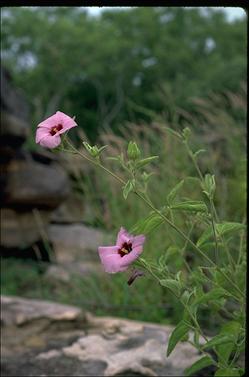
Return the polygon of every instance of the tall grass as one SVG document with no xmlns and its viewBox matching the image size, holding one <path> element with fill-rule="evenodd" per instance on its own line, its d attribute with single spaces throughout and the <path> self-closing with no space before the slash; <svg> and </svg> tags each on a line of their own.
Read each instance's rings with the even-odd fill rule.
<svg viewBox="0 0 249 377">
<path fill-rule="evenodd" d="M 159 207 L 166 202 L 166 196 L 178 181 L 187 177 L 181 190 L 181 198 L 200 199 L 201 192 L 193 182 L 197 177 L 194 168 L 190 162 L 183 145 L 169 132 L 168 128 L 178 131 L 187 126 L 193 131 L 192 145 L 195 150 L 202 149 L 207 150 L 198 156 L 203 173 L 215 173 L 217 188 L 215 199 L 220 220 L 245 221 L 246 204 L 246 88 L 242 85 L 240 93 L 211 94 L 207 99 L 191 99 L 195 104 L 195 110 L 191 115 L 180 109 L 176 109 L 173 119 L 169 122 L 164 114 L 157 117 L 148 124 L 140 123 L 136 124 L 130 123 L 123 125 L 118 135 L 107 129 L 99 137 L 98 145 L 108 145 L 107 151 L 102 152 L 106 165 L 124 179 L 125 173 L 114 161 L 106 159 L 106 155 L 113 156 L 125 151 L 130 140 L 135 140 L 143 152 L 144 156 L 159 155 L 158 161 L 145 170 L 155 173 L 153 183 L 149 185 L 149 194 L 155 205 Z M 180 317 L 180 304 L 147 277 L 139 278 L 131 288 L 126 285 L 127 276 L 123 274 L 109 275 L 93 276 L 89 278 L 75 277 L 71 283 L 71 290 L 61 287 L 54 290 L 50 286 L 44 295 L 40 290 L 38 295 L 46 298 L 57 297 L 60 301 L 80 305 L 99 314 L 111 314 L 152 321 L 177 323 Z M 86 223 L 102 228 L 112 233 L 114 242 L 120 225 L 130 230 L 137 221 L 148 214 L 148 210 L 135 195 L 130 195 L 125 202 L 122 197 L 120 184 L 101 170 L 93 168 L 74 155 L 67 154 L 63 156 L 65 166 L 72 179 L 74 190 L 82 194 L 82 199 L 91 209 L 91 215 L 83 218 Z M 148 259 L 156 258 L 170 250 L 168 262 L 170 269 L 174 272 L 181 270 L 186 274 L 184 259 L 193 264 L 197 258 L 193 250 L 187 247 L 182 258 L 176 257 L 173 247 L 184 248 L 184 243 L 175 232 L 166 225 L 162 225 L 158 231 L 150 234 L 146 242 L 144 256 Z M 187 233 L 192 232 L 192 237 L 197 238 L 203 230 L 200 222 L 196 221 L 193 228 L 184 216 L 174 215 L 178 225 Z M 209 327 L 215 326 L 210 322 L 207 309 L 203 314 L 203 322 Z M 81 129 L 78 136 L 85 141 L 88 140 Z M 5 286 L 9 285 L 6 277 Z M 31 295 L 35 295 L 34 289 Z"/>
</svg>

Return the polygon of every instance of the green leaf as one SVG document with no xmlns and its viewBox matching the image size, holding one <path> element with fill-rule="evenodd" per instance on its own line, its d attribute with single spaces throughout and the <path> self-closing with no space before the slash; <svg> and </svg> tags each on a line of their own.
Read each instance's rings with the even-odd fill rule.
<svg viewBox="0 0 249 377">
<path fill-rule="evenodd" d="M 234 336 L 230 335 L 220 334 L 218 334 L 209 341 L 203 346 L 203 349 L 211 348 L 218 345 L 223 344 L 227 344 L 232 342 L 233 344 L 234 340 Z"/>
<path fill-rule="evenodd" d="M 240 223 L 230 222 L 224 222 L 226 223 L 216 224 L 216 226 L 218 234 L 222 235 L 229 234 L 239 231 L 243 229 L 245 229 L 245 225 Z"/>
<path fill-rule="evenodd" d="M 118 157 L 106 157 L 106 159 L 114 161 L 116 161 L 120 162 L 120 158 Z"/>
<path fill-rule="evenodd" d="M 194 157 L 196 157 L 200 154 L 206 152 L 206 150 L 202 149 L 199 150 L 195 152 L 194 153 Z"/>
<path fill-rule="evenodd" d="M 158 156 L 152 156 L 141 160 L 137 162 L 136 161 L 135 167 L 138 169 L 150 163 L 160 157 Z"/>
<path fill-rule="evenodd" d="M 201 185 L 204 193 L 205 193 L 208 198 L 212 198 L 214 194 L 216 185 L 215 182 L 215 177 L 214 175 L 206 174 L 204 178 L 204 182 Z"/>
<path fill-rule="evenodd" d="M 105 145 L 103 146 L 98 149 L 98 153 L 100 154 L 104 149 L 108 147 L 108 145 Z"/>
<path fill-rule="evenodd" d="M 191 134 L 191 131 L 189 127 L 185 127 L 182 132 L 183 136 L 185 140 L 188 140 Z"/>
<path fill-rule="evenodd" d="M 171 334 L 168 345 L 167 352 L 167 357 L 169 356 L 174 349 L 178 342 L 188 333 L 189 329 L 189 326 L 184 322 L 182 321 L 178 323 L 178 324 L 175 328 Z"/>
<path fill-rule="evenodd" d="M 181 297 L 181 301 L 186 305 L 188 304 L 189 299 L 193 292 L 190 292 L 186 290 L 187 291 L 184 291 Z"/>
<path fill-rule="evenodd" d="M 123 196 L 125 200 L 126 200 L 129 194 L 133 188 L 133 185 L 131 181 L 129 179 L 123 188 Z"/>
<path fill-rule="evenodd" d="M 218 236 L 221 236 L 229 234 L 234 233 L 241 230 L 245 228 L 245 225 L 240 223 L 232 222 L 224 222 L 226 223 L 215 224 L 215 226 L 216 232 Z M 212 236 L 213 238 L 213 230 L 211 226 L 204 231 L 204 232 L 197 242 L 197 246 L 199 247 L 208 241 Z"/>
<path fill-rule="evenodd" d="M 128 145 L 127 152 L 128 158 L 135 161 L 135 160 L 139 158 L 141 154 L 140 150 L 137 145 L 136 142 L 134 142 L 130 141 Z"/>
<path fill-rule="evenodd" d="M 182 186 L 184 182 L 184 180 L 181 180 L 170 192 L 167 196 L 167 202 L 168 202 L 170 206 L 172 202 L 173 203 L 174 200 L 178 192 Z"/>
<path fill-rule="evenodd" d="M 181 287 L 181 285 L 179 281 L 172 279 L 162 279 L 161 281 L 160 279 L 160 284 L 163 286 L 168 288 L 178 296 L 180 295 Z"/>
<path fill-rule="evenodd" d="M 234 338 L 234 342 L 236 342 L 240 333 L 241 325 L 239 322 L 234 321 L 230 321 L 230 322 L 224 324 L 221 329 L 220 334 L 222 334 L 227 335 L 225 334 L 232 335 Z M 224 361 L 227 363 L 232 352 L 234 348 L 234 343 L 227 343 L 229 344 L 219 345 L 216 348 L 217 354 L 219 355 L 220 361 Z"/>
<path fill-rule="evenodd" d="M 210 357 L 206 356 L 203 357 L 195 362 L 192 366 L 186 369 L 185 368 L 184 374 L 187 376 L 189 376 L 195 373 L 201 369 L 202 369 L 208 366 L 213 365 L 213 361 Z"/>
<path fill-rule="evenodd" d="M 227 296 L 227 292 L 224 289 L 220 288 L 215 288 L 206 293 L 196 300 L 195 299 L 195 304 L 206 303 L 211 300 L 214 300 L 222 298 L 225 296 Z"/>
<path fill-rule="evenodd" d="M 172 129 L 168 127 L 165 127 L 166 131 L 167 131 L 171 134 L 175 136 L 180 139 L 182 139 L 182 138 L 181 134 Z"/>
<path fill-rule="evenodd" d="M 92 147 L 88 144 L 90 143 L 84 142 L 83 143 L 83 144 L 87 151 L 91 154 L 92 152 Z"/>
<path fill-rule="evenodd" d="M 146 218 L 139 221 L 135 224 L 131 231 L 131 233 L 140 234 L 145 234 L 150 232 L 163 223 L 164 220 L 162 219 L 160 215 L 154 212 L 151 212 Z"/>
<path fill-rule="evenodd" d="M 215 377 L 223 376 L 228 377 L 233 377 L 231 376 L 235 377 L 240 376 L 240 374 L 238 370 L 239 369 L 232 368 L 228 368 L 224 369 L 218 369 L 215 374 Z"/>
<path fill-rule="evenodd" d="M 181 210 L 193 212 L 207 212 L 207 208 L 205 203 L 201 201 L 189 201 L 182 202 L 175 204 L 172 207 L 171 205 L 171 209 L 176 210 Z"/>
</svg>

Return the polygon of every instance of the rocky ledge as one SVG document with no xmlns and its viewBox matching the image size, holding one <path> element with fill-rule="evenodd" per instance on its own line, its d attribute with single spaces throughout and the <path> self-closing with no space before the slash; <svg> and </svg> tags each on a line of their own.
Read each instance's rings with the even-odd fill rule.
<svg viewBox="0 0 249 377">
<path fill-rule="evenodd" d="M 183 370 L 197 360 L 199 356 L 194 348 L 186 342 L 179 343 L 168 359 L 166 353 L 167 342 L 173 329 L 171 326 L 160 325 L 110 317 L 97 317 L 78 308 L 44 301 L 6 296 L 1 296 L 2 314 L 1 322 L 2 332 L 2 361 L 1 372 L 3 376 L 150 376 L 183 376 Z"/>
</svg>

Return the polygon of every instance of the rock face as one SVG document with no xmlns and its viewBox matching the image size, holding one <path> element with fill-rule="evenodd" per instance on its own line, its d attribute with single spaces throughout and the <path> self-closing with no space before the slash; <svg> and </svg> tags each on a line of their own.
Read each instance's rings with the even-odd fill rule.
<svg viewBox="0 0 249 377">
<path fill-rule="evenodd" d="M 93 262 L 95 261 L 99 263 L 99 259 L 97 251 L 99 245 L 108 245 L 108 242 L 110 242 L 110 238 L 104 233 L 98 230 L 86 226 L 82 224 L 71 224 L 67 225 L 55 224 L 51 224 L 48 229 L 48 235 L 53 245 L 58 262 L 72 262 L 76 260 L 80 260 Z"/>
<path fill-rule="evenodd" d="M 13 87 L 10 76 L 7 70 L 1 67 L 1 141 L 1 145 L 7 147 L 6 141 L 9 141 L 16 146 L 20 146 L 25 140 L 28 135 L 29 131 L 28 116 L 29 118 L 29 109 L 26 101 L 22 93 L 20 93 L 17 89 Z"/>
<path fill-rule="evenodd" d="M 3 208 L 1 211 L 1 246 L 8 248 L 13 248 L 19 246 L 20 248 L 24 248 L 35 243 L 41 236 L 41 231 L 36 221 L 35 215 L 32 211 L 18 212 L 12 209 L 8 208 Z M 49 223 L 50 213 L 47 211 L 39 211 L 39 215 L 42 220 L 43 225 Z"/>
<path fill-rule="evenodd" d="M 24 94 L 18 89 L 13 86 L 10 75 L 7 70 L 1 67 L 1 138 L 0 147 L 1 189 L 0 193 L 2 229 L 1 234 L 1 248 L 3 255 L 8 255 L 8 248 L 15 249 L 15 255 L 17 255 L 16 250 L 26 248 L 32 249 L 35 244 L 43 241 L 45 232 L 50 220 L 52 210 L 59 206 L 67 197 L 70 191 L 69 181 L 64 170 L 51 152 L 42 149 L 37 152 L 28 152 L 23 146 L 30 132 L 31 128 L 29 117 L 29 108 Z M 40 220 L 39 225 L 34 217 L 34 211 L 39 211 L 38 216 Z"/>
<path fill-rule="evenodd" d="M 2 308 L 2 374 L 6 376 L 32 376 L 36 375 L 53 376 L 182 376 L 183 370 L 197 360 L 199 356 L 194 348 L 185 342 L 179 344 L 170 356 L 166 359 L 166 349 L 168 340 L 172 331 L 172 327 L 121 319 L 110 317 L 96 317 L 88 313 L 83 313 L 79 308 L 36 300 L 2 296 L 1 300 Z"/>
<path fill-rule="evenodd" d="M 21 207 L 30 208 L 34 207 L 39 208 L 49 208 L 54 209 L 67 197 L 70 191 L 69 183 L 65 172 L 58 164 L 54 162 L 48 165 L 37 162 L 32 159 L 28 161 L 24 159 L 22 160 L 12 160 L 8 167 L 8 176 L 5 189 L 5 201 L 6 205 L 11 205 L 15 207 Z"/>
</svg>

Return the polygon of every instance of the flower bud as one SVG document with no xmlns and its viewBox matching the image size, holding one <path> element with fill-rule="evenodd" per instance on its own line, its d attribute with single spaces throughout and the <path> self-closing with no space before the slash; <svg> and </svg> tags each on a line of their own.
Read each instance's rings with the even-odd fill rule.
<svg viewBox="0 0 249 377">
<path fill-rule="evenodd" d="M 141 153 L 136 143 L 137 142 L 134 142 L 130 141 L 128 145 L 127 154 L 129 159 L 133 160 L 137 160 L 140 157 Z"/>
<path fill-rule="evenodd" d="M 191 134 L 191 131 L 189 127 L 186 127 L 184 128 L 182 133 L 185 140 L 188 140 Z"/>
</svg>

